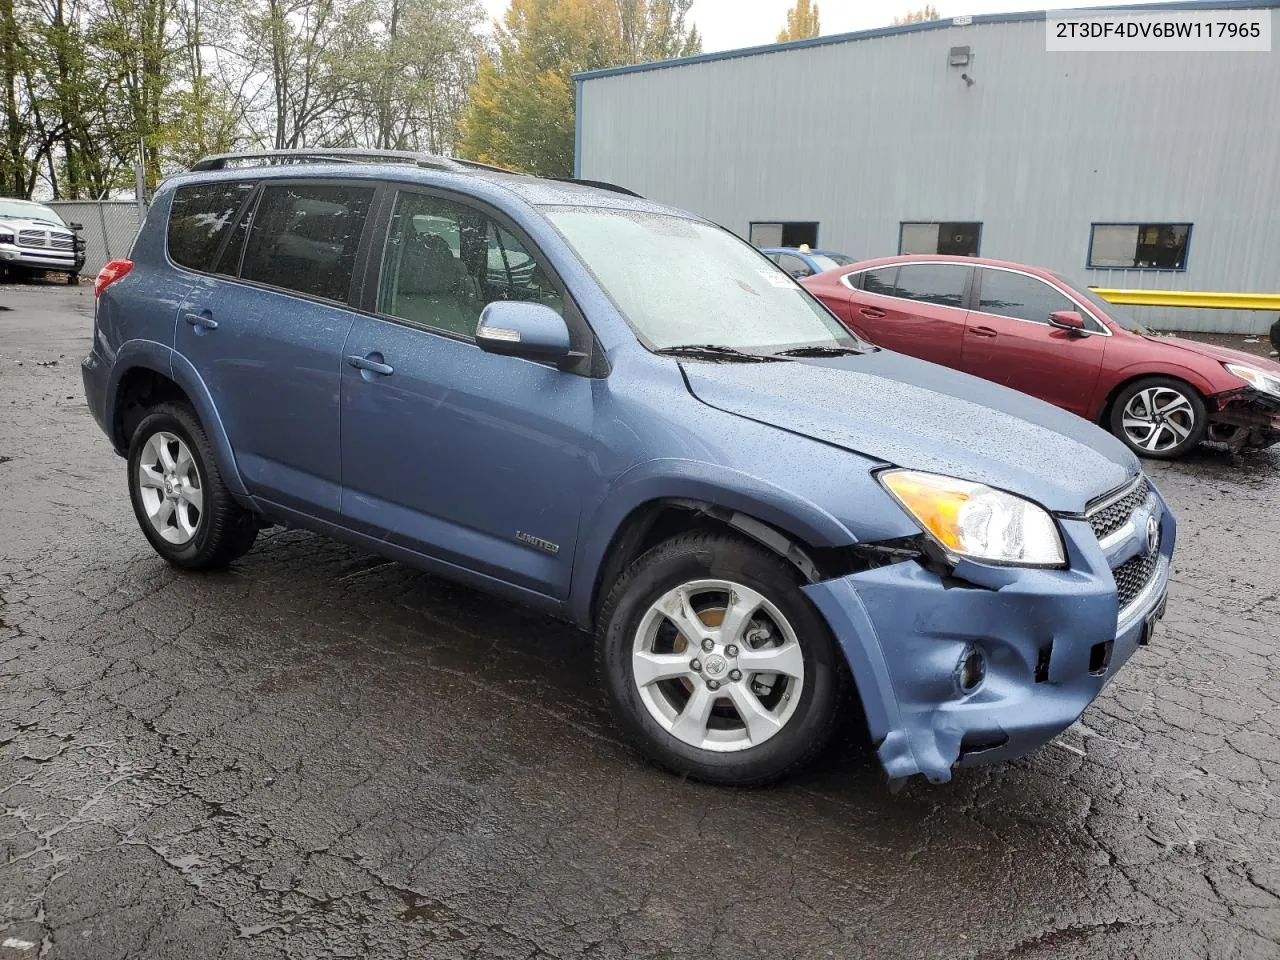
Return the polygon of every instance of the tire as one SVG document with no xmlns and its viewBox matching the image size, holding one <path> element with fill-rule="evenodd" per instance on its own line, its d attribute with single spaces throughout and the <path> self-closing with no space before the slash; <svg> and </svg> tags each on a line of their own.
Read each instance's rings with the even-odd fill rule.
<svg viewBox="0 0 1280 960">
<path fill-rule="evenodd" d="M 1184 381 L 1169 377 L 1146 377 L 1131 383 L 1118 394 L 1111 408 L 1109 423 L 1110 430 L 1140 457 L 1168 460 L 1179 458 L 1197 446 L 1204 437 L 1208 426 L 1208 416 L 1204 402 L 1198 391 Z"/>
<path fill-rule="evenodd" d="M 67 275 L 67 285 L 72 286 L 78 285 L 79 281 L 79 273 L 72 272 Z"/>
<path fill-rule="evenodd" d="M 629 739 L 646 757 L 678 774 L 716 784 L 748 786 L 765 785 L 796 772 L 819 754 L 831 739 L 847 697 L 848 671 L 826 622 L 799 589 L 802 579 L 792 566 L 757 544 L 730 534 L 701 532 L 682 535 L 652 548 L 631 564 L 610 590 L 599 617 L 597 659 L 601 681 L 614 716 Z M 668 610 L 684 610 L 684 632 L 656 604 L 666 600 Z M 638 684 L 636 666 L 653 668 L 662 678 Z M 755 610 L 746 620 L 734 612 L 729 635 L 722 630 L 727 611 Z M 765 657 L 787 673 L 747 669 L 765 665 Z M 753 715 L 754 729 L 748 729 L 740 703 Z M 684 633 L 701 633 L 695 644 Z"/>
<path fill-rule="evenodd" d="M 128 486 L 135 515 L 145 536 L 159 555 L 174 566 L 193 570 L 222 568 L 248 551 L 256 538 L 259 527 L 256 517 L 236 503 L 224 484 L 205 433 L 193 410 L 184 403 L 162 403 L 149 410 L 140 420 L 131 438 L 128 460 Z"/>
</svg>

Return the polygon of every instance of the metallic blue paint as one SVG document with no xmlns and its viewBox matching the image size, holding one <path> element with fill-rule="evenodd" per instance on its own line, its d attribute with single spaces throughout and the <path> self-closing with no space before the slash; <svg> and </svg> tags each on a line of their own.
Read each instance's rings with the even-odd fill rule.
<svg viewBox="0 0 1280 960">
<path fill-rule="evenodd" d="M 103 429 L 113 429 L 124 376 L 141 367 L 170 377 L 186 392 L 205 427 L 225 480 L 241 500 L 272 519 L 315 529 L 591 627 L 611 549 L 628 520 L 657 502 L 694 501 L 770 525 L 810 557 L 826 557 L 803 589 L 826 618 L 847 655 L 887 772 L 946 779 L 953 764 L 1028 750 L 1072 721 L 1132 651 L 1133 629 L 1119 636 L 1107 675 L 1088 674 L 1087 651 L 1116 634 L 1116 590 L 1109 568 L 1138 547 L 1126 541 L 1105 558 L 1087 523 L 1076 518 L 1088 502 L 1139 473 L 1137 462 L 1117 440 L 1083 420 L 999 386 L 889 352 L 755 364 L 682 361 L 649 352 L 543 214 L 544 206 L 579 205 L 682 214 L 620 193 L 505 174 L 446 172 L 402 166 L 320 164 L 184 175 L 163 184 L 134 250 L 134 271 L 109 286 L 97 304 L 93 349 L 82 366 L 88 403 Z M 186 182 L 246 177 L 359 179 L 453 192 L 482 201 L 513 220 L 561 280 L 607 355 L 609 376 L 589 377 L 482 350 L 471 341 L 373 315 L 350 305 L 325 303 L 237 280 L 194 273 L 169 263 L 163 244 L 171 189 Z M 959 561 L 945 583 L 931 565 L 911 560 L 870 568 L 853 559 L 853 547 L 920 537 L 920 528 L 881 488 L 874 473 L 890 464 L 947 473 L 1006 489 L 1057 511 L 1071 561 L 1065 570 L 1016 569 Z M 976 692 L 960 697 L 954 681 L 957 660 L 970 643 L 986 652 L 989 675 Z M 1046 682 L 1032 678 L 1040 648 L 1052 638 L 1054 653 Z M 1173 517 L 1161 505 L 1165 557 L 1174 547 Z M 999 749 L 961 756 L 966 732 L 969 746 L 1008 737 Z M 186 314 L 218 320 L 216 330 L 188 324 Z M 357 369 L 350 356 L 376 363 Z"/>
</svg>

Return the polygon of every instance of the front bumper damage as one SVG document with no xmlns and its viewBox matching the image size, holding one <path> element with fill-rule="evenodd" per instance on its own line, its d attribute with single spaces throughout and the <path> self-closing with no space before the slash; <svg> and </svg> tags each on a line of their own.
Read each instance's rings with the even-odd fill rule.
<svg viewBox="0 0 1280 960">
<path fill-rule="evenodd" d="M 1071 566 L 1063 570 L 1007 568 L 962 561 L 948 578 L 911 559 L 803 587 L 840 640 L 860 695 L 873 741 L 890 780 L 921 774 L 934 782 L 949 781 L 953 767 L 1013 758 L 1043 745 L 1075 721 L 1150 634 L 1150 624 L 1162 612 L 1176 532 L 1174 518 L 1157 493 L 1153 498 L 1160 534 L 1154 572 L 1144 588 L 1120 611 L 1112 568 L 1149 550 L 1144 516 L 1103 548 L 1085 519 L 1059 519 Z M 985 678 L 969 692 L 962 691 L 961 664 L 976 649 L 985 657 Z"/>
<path fill-rule="evenodd" d="M 1261 392 L 1250 386 L 1210 397 L 1209 419 L 1212 431 L 1210 438 L 1225 444 L 1232 453 L 1237 453 L 1246 448 L 1265 448 L 1280 442 L 1280 399 Z"/>
</svg>

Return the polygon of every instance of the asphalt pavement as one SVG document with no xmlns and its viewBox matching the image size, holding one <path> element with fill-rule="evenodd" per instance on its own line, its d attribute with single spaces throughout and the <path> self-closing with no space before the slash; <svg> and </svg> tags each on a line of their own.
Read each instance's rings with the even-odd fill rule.
<svg viewBox="0 0 1280 960">
<path fill-rule="evenodd" d="M 228 572 L 192 576 L 169 568 L 148 547 L 128 507 L 124 466 L 86 412 L 78 366 L 91 337 L 92 288 L 0 287 L 0 960 L 47 958 L 919 958 L 1280 958 L 1280 628 L 1280 453 L 1249 455 L 1236 462 L 1213 450 L 1151 470 L 1182 524 L 1166 623 L 1073 728 L 1029 759 L 961 772 L 946 786 L 913 781 L 892 797 L 877 766 L 851 736 L 802 777 L 766 790 L 726 790 L 683 781 L 640 762 L 611 725 L 594 682 L 589 638 L 557 622 L 307 532 L 272 529 Z"/>
</svg>

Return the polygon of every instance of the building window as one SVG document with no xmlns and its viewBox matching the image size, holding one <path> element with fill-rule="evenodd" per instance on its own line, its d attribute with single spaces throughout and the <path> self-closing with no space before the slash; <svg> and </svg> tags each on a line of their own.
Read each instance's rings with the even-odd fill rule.
<svg viewBox="0 0 1280 960">
<path fill-rule="evenodd" d="M 758 248 L 790 247 L 795 248 L 805 245 L 815 249 L 817 245 L 819 224 L 815 222 L 751 222 L 749 239 L 752 245 Z"/>
<path fill-rule="evenodd" d="M 1119 268 L 1124 269 L 1184 270 L 1192 225 L 1188 223 L 1096 223 L 1092 225 L 1087 267 L 1097 269 Z"/>
<path fill-rule="evenodd" d="M 900 226 L 899 254 L 938 254 L 962 256 L 978 256 L 982 223 L 972 222 L 903 222 Z"/>
</svg>

